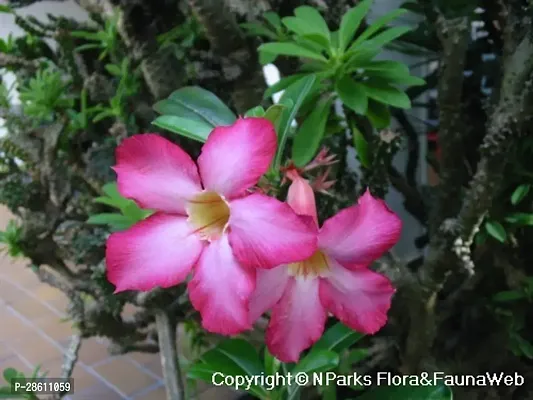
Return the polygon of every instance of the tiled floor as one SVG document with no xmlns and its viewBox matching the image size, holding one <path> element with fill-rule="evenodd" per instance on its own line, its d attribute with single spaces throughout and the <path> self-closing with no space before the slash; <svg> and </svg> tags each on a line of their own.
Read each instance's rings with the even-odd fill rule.
<svg viewBox="0 0 533 400">
<path fill-rule="evenodd" d="M 68 321 L 62 321 L 67 303 L 64 295 L 59 291 L 39 281 L 23 260 L 15 262 L 2 253 L 0 257 L 0 372 L 9 366 L 29 374 L 40 364 L 42 371 L 48 371 L 48 377 L 58 377 L 60 373 L 64 348 L 68 345 L 72 329 Z M 79 359 L 73 374 L 75 392 L 66 399 L 77 400 L 117 400 L 121 399 L 150 400 L 164 400 L 166 396 L 163 384 L 159 355 L 136 353 L 112 357 L 108 355 L 105 340 L 93 338 L 83 342 L 79 355 Z M 237 398 L 235 393 L 224 389 L 205 386 L 198 394 L 197 400 L 229 400 Z M 0 231 L 4 228 L 11 217 L 4 208 L 0 207 Z M 4 384 L 0 377 L 0 386 Z"/>
</svg>

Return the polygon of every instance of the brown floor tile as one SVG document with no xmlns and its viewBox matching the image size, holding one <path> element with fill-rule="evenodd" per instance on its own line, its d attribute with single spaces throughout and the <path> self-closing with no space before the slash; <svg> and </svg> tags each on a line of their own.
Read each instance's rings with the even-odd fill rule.
<svg viewBox="0 0 533 400">
<path fill-rule="evenodd" d="M 23 339 L 11 343 L 12 346 L 15 352 L 23 357 L 33 364 L 35 365 L 39 365 L 45 362 L 62 356 L 62 351 L 36 333 L 30 332 L 30 335 L 25 335 Z"/>
<path fill-rule="evenodd" d="M 127 395 L 130 395 L 155 383 L 157 381 L 142 371 L 132 363 L 124 357 L 114 359 L 108 363 L 98 366 L 94 368 L 100 375 L 110 382 Z"/>
<path fill-rule="evenodd" d="M 0 277 L 0 299 L 7 304 L 13 305 L 17 302 L 26 300 L 29 297 L 26 293 Z"/>
<path fill-rule="evenodd" d="M 0 362 L 0 386 L 6 385 L 6 383 L 3 377 L 3 371 L 8 368 L 13 368 L 23 373 L 27 376 L 31 376 L 32 372 L 33 372 L 32 368 L 28 367 L 19 357 L 13 357 L 6 360 Z"/>
<path fill-rule="evenodd" d="M 160 360 L 156 360 L 150 363 L 144 364 L 145 369 L 146 368 L 156 375 L 162 379 L 163 377 L 162 367 L 161 362 Z"/>
<path fill-rule="evenodd" d="M 166 390 L 164 386 L 163 386 L 149 392 L 139 397 L 135 397 L 135 400 L 167 400 Z"/>
<path fill-rule="evenodd" d="M 94 364 L 105 360 L 109 358 L 110 356 L 106 345 L 100 343 L 94 338 L 93 338 L 83 340 L 81 347 L 78 354 L 78 359 L 88 366 L 90 366 Z"/>
<path fill-rule="evenodd" d="M 54 298 L 46 301 L 48 305 L 52 307 L 56 310 L 63 314 L 67 311 L 69 305 L 69 301 L 67 297 L 63 295 L 64 296 L 57 296 Z"/>
<path fill-rule="evenodd" d="M 72 376 L 74 383 L 74 393 L 82 391 L 95 385 L 99 383 L 99 379 L 95 376 L 88 372 L 83 366 L 79 364 L 75 366 Z M 63 358 L 62 357 L 43 363 L 42 367 L 42 371 L 47 373 L 47 377 L 54 378 L 60 377 L 62 370 Z"/>
<path fill-rule="evenodd" d="M 52 317 L 48 316 L 34 321 L 35 326 L 42 330 L 45 334 L 55 341 L 63 343 L 67 339 L 73 334 L 72 321 L 62 321 L 60 317 L 54 314 Z"/>
<path fill-rule="evenodd" d="M 40 286 L 33 291 L 33 295 L 38 299 L 46 303 L 52 302 L 59 299 L 59 297 L 67 297 L 64 293 L 57 289 L 51 286 L 45 284 L 41 284 Z"/>
<path fill-rule="evenodd" d="M 103 384 L 98 384 L 91 387 L 81 391 L 75 390 L 74 394 L 70 395 L 71 400 L 122 400 L 123 397 L 105 385 Z"/>
<path fill-rule="evenodd" d="M 54 313 L 47 307 L 42 303 L 27 296 L 26 298 L 11 304 L 11 307 L 28 319 L 33 321 L 34 320 L 43 318 L 47 317 L 52 318 L 57 318 L 57 314 Z"/>
<path fill-rule="evenodd" d="M 18 284 L 26 289 L 33 289 L 37 287 L 42 284 L 42 283 L 34 272 L 25 265 L 18 265 L 18 259 L 16 262 L 14 259 L 15 266 L 14 264 L 9 274 L 9 280 L 13 282 Z"/>
<path fill-rule="evenodd" d="M 4 343 L 0 343 L 0 362 L 1 362 L 7 359 L 11 358 L 16 355 L 15 354 L 10 347 L 9 347 Z"/>
<path fill-rule="evenodd" d="M 131 357 L 134 360 L 143 365 L 150 364 L 151 364 L 157 361 L 160 361 L 160 357 L 159 353 L 134 352 L 130 353 L 128 353 L 127 357 Z"/>
<path fill-rule="evenodd" d="M 31 332 L 31 327 L 29 326 L 16 316 L 13 315 L 6 310 L 4 306 L 0 306 L 0 320 L 2 324 L 0 331 L 0 340 L 4 340 L 9 341 L 16 340 L 25 334 Z M 1 297 L 1 291 L 0 294 Z"/>
</svg>

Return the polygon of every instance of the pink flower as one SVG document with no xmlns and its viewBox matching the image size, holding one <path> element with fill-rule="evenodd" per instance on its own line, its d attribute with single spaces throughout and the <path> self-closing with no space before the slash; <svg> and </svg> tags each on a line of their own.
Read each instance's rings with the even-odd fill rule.
<svg viewBox="0 0 533 400">
<path fill-rule="evenodd" d="M 255 286 L 255 267 L 269 268 L 310 255 L 316 250 L 316 232 L 306 226 L 287 204 L 261 194 L 250 194 L 248 191 L 268 169 L 277 146 L 274 127 L 268 120 L 260 118 L 243 118 L 228 126 L 218 127 L 213 130 L 204 146 L 196 164 L 180 147 L 155 134 L 137 135 L 124 140 L 118 148 L 116 170 L 119 190 L 123 196 L 134 199 L 141 207 L 156 210 L 155 214 L 124 231 L 113 233 L 107 241 L 106 257 L 108 278 L 116 287 L 116 292 L 131 290 L 147 291 L 156 287 L 168 288 L 184 281 L 192 269 L 193 275 L 188 287 L 191 303 L 201 313 L 204 329 L 229 336 L 251 327 L 248 317 L 249 300 Z"/>
<path fill-rule="evenodd" d="M 302 351 L 308 348 L 321 337 L 329 311 L 350 328 L 366 334 L 373 334 L 385 325 L 394 290 L 388 278 L 369 269 L 369 265 L 395 244 L 399 239 L 401 231 L 401 221 L 386 205 L 382 200 L 376 199 L 367 191 L 359 200 L 358 204 L 344 209 L 324 223 L 318 234 L 318 250 L 311 256 L 300 261 L 257 272 L 257 285 L 250 304 L 250 319 L 253 323 L 267 310 L 272 309 L 271 318 L 266 334 L 266 342 L 270 352 L 283 362 L 297 362 Z M 299 176 L 292 176 L 292 183 L 289 189 L 288 202 L 298 214 L 306 216 L 310 224 L 317 225 L 316 209 L 313 190 L 309 183 Z"/>
</svg>

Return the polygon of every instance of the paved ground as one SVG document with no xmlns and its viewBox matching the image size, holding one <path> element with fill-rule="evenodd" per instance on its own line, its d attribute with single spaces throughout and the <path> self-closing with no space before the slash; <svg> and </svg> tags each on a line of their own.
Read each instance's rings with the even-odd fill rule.
<svg viewBox="0 0 533 400">
<path fill-rule="evenodd" d="M 40 282 L 30 269 L 26 267 L 27 262 L 10 260 L 6 255 L 0 255 L 0 372 L 7 367 L 12 367 L 29 374 L 39 365 L 52 377 L 59 377 L 62 361 L 62 355 L 72 331 L 69 321 L 62 321 L 67 303 L 65 296 L 59 291 Z M 159 355 L 133 353 L 129 355 L 110 357 L 104 341 L 93 338 L 82 343 L 79 360 L 73 374 L 75 389 L 75 393 L 66 399 L 75 400 L 117 400 L 121 399 L 150 400 L 166 400 L 162 377 Z M 197 400 L 228 400 L 235 399 L 235 394 L 228 390 L 202 385 Z M 11 217 L 5 208 L 0 207 L 0 231 L 4 228 Z M 0 377 L 0 385 L 4 384 Z"/>
</svg>

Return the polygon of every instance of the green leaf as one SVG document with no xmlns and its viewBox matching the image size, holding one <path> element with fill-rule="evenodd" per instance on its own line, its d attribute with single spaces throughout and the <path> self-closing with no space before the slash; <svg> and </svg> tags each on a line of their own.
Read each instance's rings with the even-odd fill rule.
<svg viewBox="0 0 533 400">
<path fill-rule="evenodd" d="M 366 115 L 375 129 L 382 129 L 386 128 L 390 125 L 391 121 L 391 115 L 388 106 L 382 103 L 377 102 L 369 99 L 368 109 Z"/>
<path fill-rule="evenodd" d="M 383 385 L 375 388 L 358 397 L 357 400 L 452 400 L 453 397 L 451 389 L 444 385 L 428 386 L 387 386 Z"/>
<path fill-rule="evenodd" d="M 264 367 L 255 348 L 249 343 L 242 339 L 229 339 L 223 341 L 214 348 L 208 351 L 200 357 L 200 362 L 190 367 L 188 373 L 189 377 L 205 380 L 211 384 L 215 371 L 225 375 L 236 376 L 258 376 L 264 373 Z M 253 385 L 249 391 L 263 398 L 267 395 L 266 389 L 258 385 Z"/>
<path fill-rule="evenodd" d="M 277 104 L 270 106 L 266 111 L 263 117 L 267 119 L 271 122 L 272 122 L 276 127 L 282 115 L 284 110 L 284 109 L 288 108 L 285 105 L 281 104 Z M 293 103 L 289 106 L 292 107 Z"/>
<path fill-rule="evenodd" d="M 258 50 L 261 52 L 265 52 L 271 54 L 288 56 L 299 57 L 317 60 L 327 62 L 327 59 L 320 54 L 316 52 L 310 50 L 300 45 L 294 43 L 276 42 L 261 44 Z"/>
<path fill-rule="evenodd" d="M 4 4 L 0 4 L 0 13 L 13 13 L 13 10 L 9 6 Z"/>
<path fill-rule="evenodd" d="M 121 71 L 120 67 L 114 64 L 107 64 L 105 67 L 108 72 L 112 75 L 117 77 L 122 75 L 122 71 Z"/>
<path fill-rule="evenodd" d="M 326 331 L 323 335 L 315 344 L 312 350 L 320 350 L 318 349 L 330 350 L 339 353 L 348 348 L 365 336 L 349 328 L 342 323 L 338 322 Z"/>
<path fill-rule="evenodd" d="M 316 80 L 316 75 L 309 75 L 296 82 L 287 89 L 282 96 L 279 103 L 288 107 L 284 110 L 276 128 L 278 136 L 278 147 L 274 163 L 274 170 L 278 171 L 281 161 L 292 122 L 296 116 L 303 102 L 310 92 Z"/>
<path fill-rule="evenodd" d="M 264 354 L 264 363 L 265 371 L 267 375 L 275 375 L 278 371 L 281 365 L 281 362 L 269 352 L 268 348 L 265 347 Z"/>
<path fill-rule="evenodd" d="M 507 234 L 505 228 L 499 222 L 495 221 L 487 221 L 485 224 L 485 228 L 488 234 L 490 235 L 499 241 L 503 243 L 505 242 L 507 238 Z"/>
<path fill-rule="evenodd" d="M 391 105 L 398 108 L 407 109 L 411 108 L 411 102 L 409 98 L 406 93 L 396 88 L 389 85 L 376 82 L 365 81 L 363 83 L 367 96 L 382 103 Z"/>
<path fill-rule="evenodd" d="M 330 32 L 326 22 L 320 13 L 315 8 L 308 6 L 301 6 L 296 8 L 294 12 L 295 16 L 305 21 L 311 26 L 312 30 L 322 37 L 324 38 L 326 47 L 330 45 Z"/>
<path fill-rule="evenodd" d="M 10 383 L 11 380 L 17 378 L 19 375 L 19 373 L 16 369 L 12 368 L 5 368 L 3 372 L 3 376 L 6 382 L 6 383 Z"/>
<path fill-rule="evenodd" d="M 512 290 L 510 291 L 504 291 L 496 293 L 491 299 L 495 302 L 510 302 L 523 299 L 528 298 L 528 294 L 523 291 Z"/>
<path fill-rule="evenodd" d="M 516 188 L 511 197 L 511 202 L 513 205 L 517 205 L 519 203 L 526 197 L 529 192 L 531 185 L 529 184 L 522 184 Z"/>
<path fill-rule="evenodd" d="M 100 37 L 99 32 L 95 32 L 77 31 L 72 31 L 74 32 L 70 32 L 70 36 L 78 38 L 82 38 L 88 40 L 96 41 L 100 41 L 101 39 L 101 35 Z"/>
<path fill-rule="evenodd" d="M 355 49 L 361 44 L 365 41 L 370 38 L 383 27 L 398 17 L 408 12 L 407 10 L 403 9 L 398 9 L 388 13 L 377 19 L 356 39 L 350 47 L 348 51 Z"/>
<path fill-rule="evenodd" d="M 214 94 L 200 87 L 194 86 L 190 86 L 181 88 L 174 92 L 165 100 L 156 103 L 153 107 L 156 112 L 165 115 L 171 115 L 179 117 L 209 124 L 213 127 L 231 125 L 235 122 L 236 118 L 232 111 Z"/>
<path fill-rule="evenodd" d="M 365 91 L 365 87 L 351 79 L 349 76 L 344 76 L 336 82 L 335 89 L 343 103 L 358 114 L 365 115 L 368 107 L 368 98 Z"/>
<path fill-rule="evenodd" d="M 505 218 L 506 221 L 511 223 L 514 224 L 522 226 L 533 226 L 533 214 L 529 213 L 512 213 Z"/>
<path fill-rule="evenodd" d="M 277 13 L 270 11 L 263 14 L 263 18 L 277 31 L 280 31 L 282 27 L 282 23 L 281 19 Z"/>
<path fill-rule="evenodd" d="M 312 160 L 318 149 L 324 136 L 327 123 L 333 101 L 332 96 L 318 103 L 310 114 L 300 126 L 295 136 L 292 149 L 292 159 L 297 167 L 303 167 Z"/>
<path fill-rule="evenodd" d="M 324 372 L 332 369 L 338 366 L 339 362 L 339 355 L 335 351 L 323 349 L 317 349 L 317 350 L 309 352 L 306 356 L 301 359 L 299 363 L 295 366 L 292 372 L 294 374 L 301 372 L 309 373 L 318 372 Z"/>
<path fill-rule="evenodd" d="M 243 23 L 239 25 L 241 26 L 240 27 L 247 31 L 249 35 L 261 36 L 266 37 L 272 40 L 276 40 L 278 38 L 277 34 L 264 26 L 260 24 L 256 23 Z"/>
<path fill-rule="evenodd" d="M 94 225 L 108 225 L 123 229 L 126 229 L 132 225 L 132 221 L 127 217 L 121 214 L 115 213 L 101 213 L 103 214 L 98 214 L 90 216 L 86 223 Z"/>
<path fill-rule="evenodd" d="M 262 117 L 265 115 L 265 111 L 263 107 L 259 106 L 257 106 L 247 111 L 244 116 L 247 117 Z"/>
<path fill-rule="evenodd" d="M 354 146 L 356 151 L 360 162 L 363 167 L 369 169 L 371 164 L 370 161 L 368 146 L 368 143 L 363 135 L 356 126 L 352 127 Z"/>
<path fill-rule="evenodd" d="M 347 47 L 353 38 L 361 23 L 364 18 L 368 13 L 373 2 L 373 0 L 364 0 L 355 7 L 351 9 L 343 15 L 340 26 L 339 33 L 339 49 L 343 52 Z"/>
<path fill-rule="evenodd" d="M 200 142 L 204 143 L 213 129 L 211 125 L 205 122 L 201 122 L 196 120 L 191 120 L 172 115 L 163 115 L 156 118 L 152 123 L 153 125 L 181 135 Z"/>
<path fill-rule="evenodd" d="M 285 89 L 308 74 L 296 74 L 286 77 L 282 78 L 277 82 L 266 90 L 263 96 L 263 99 L 266 99 L 270 97 L 274 94 L 279 92 Z"/>
<path fill-rule="evenodd" d="M 386 30 L 373 37 L 371 40 L 372 45 L 378 46 L 382 47 L 408 32 L 412 30 L 412 27 L 401 26 L 399 27 L 394 27 Z"/>
</svg>

